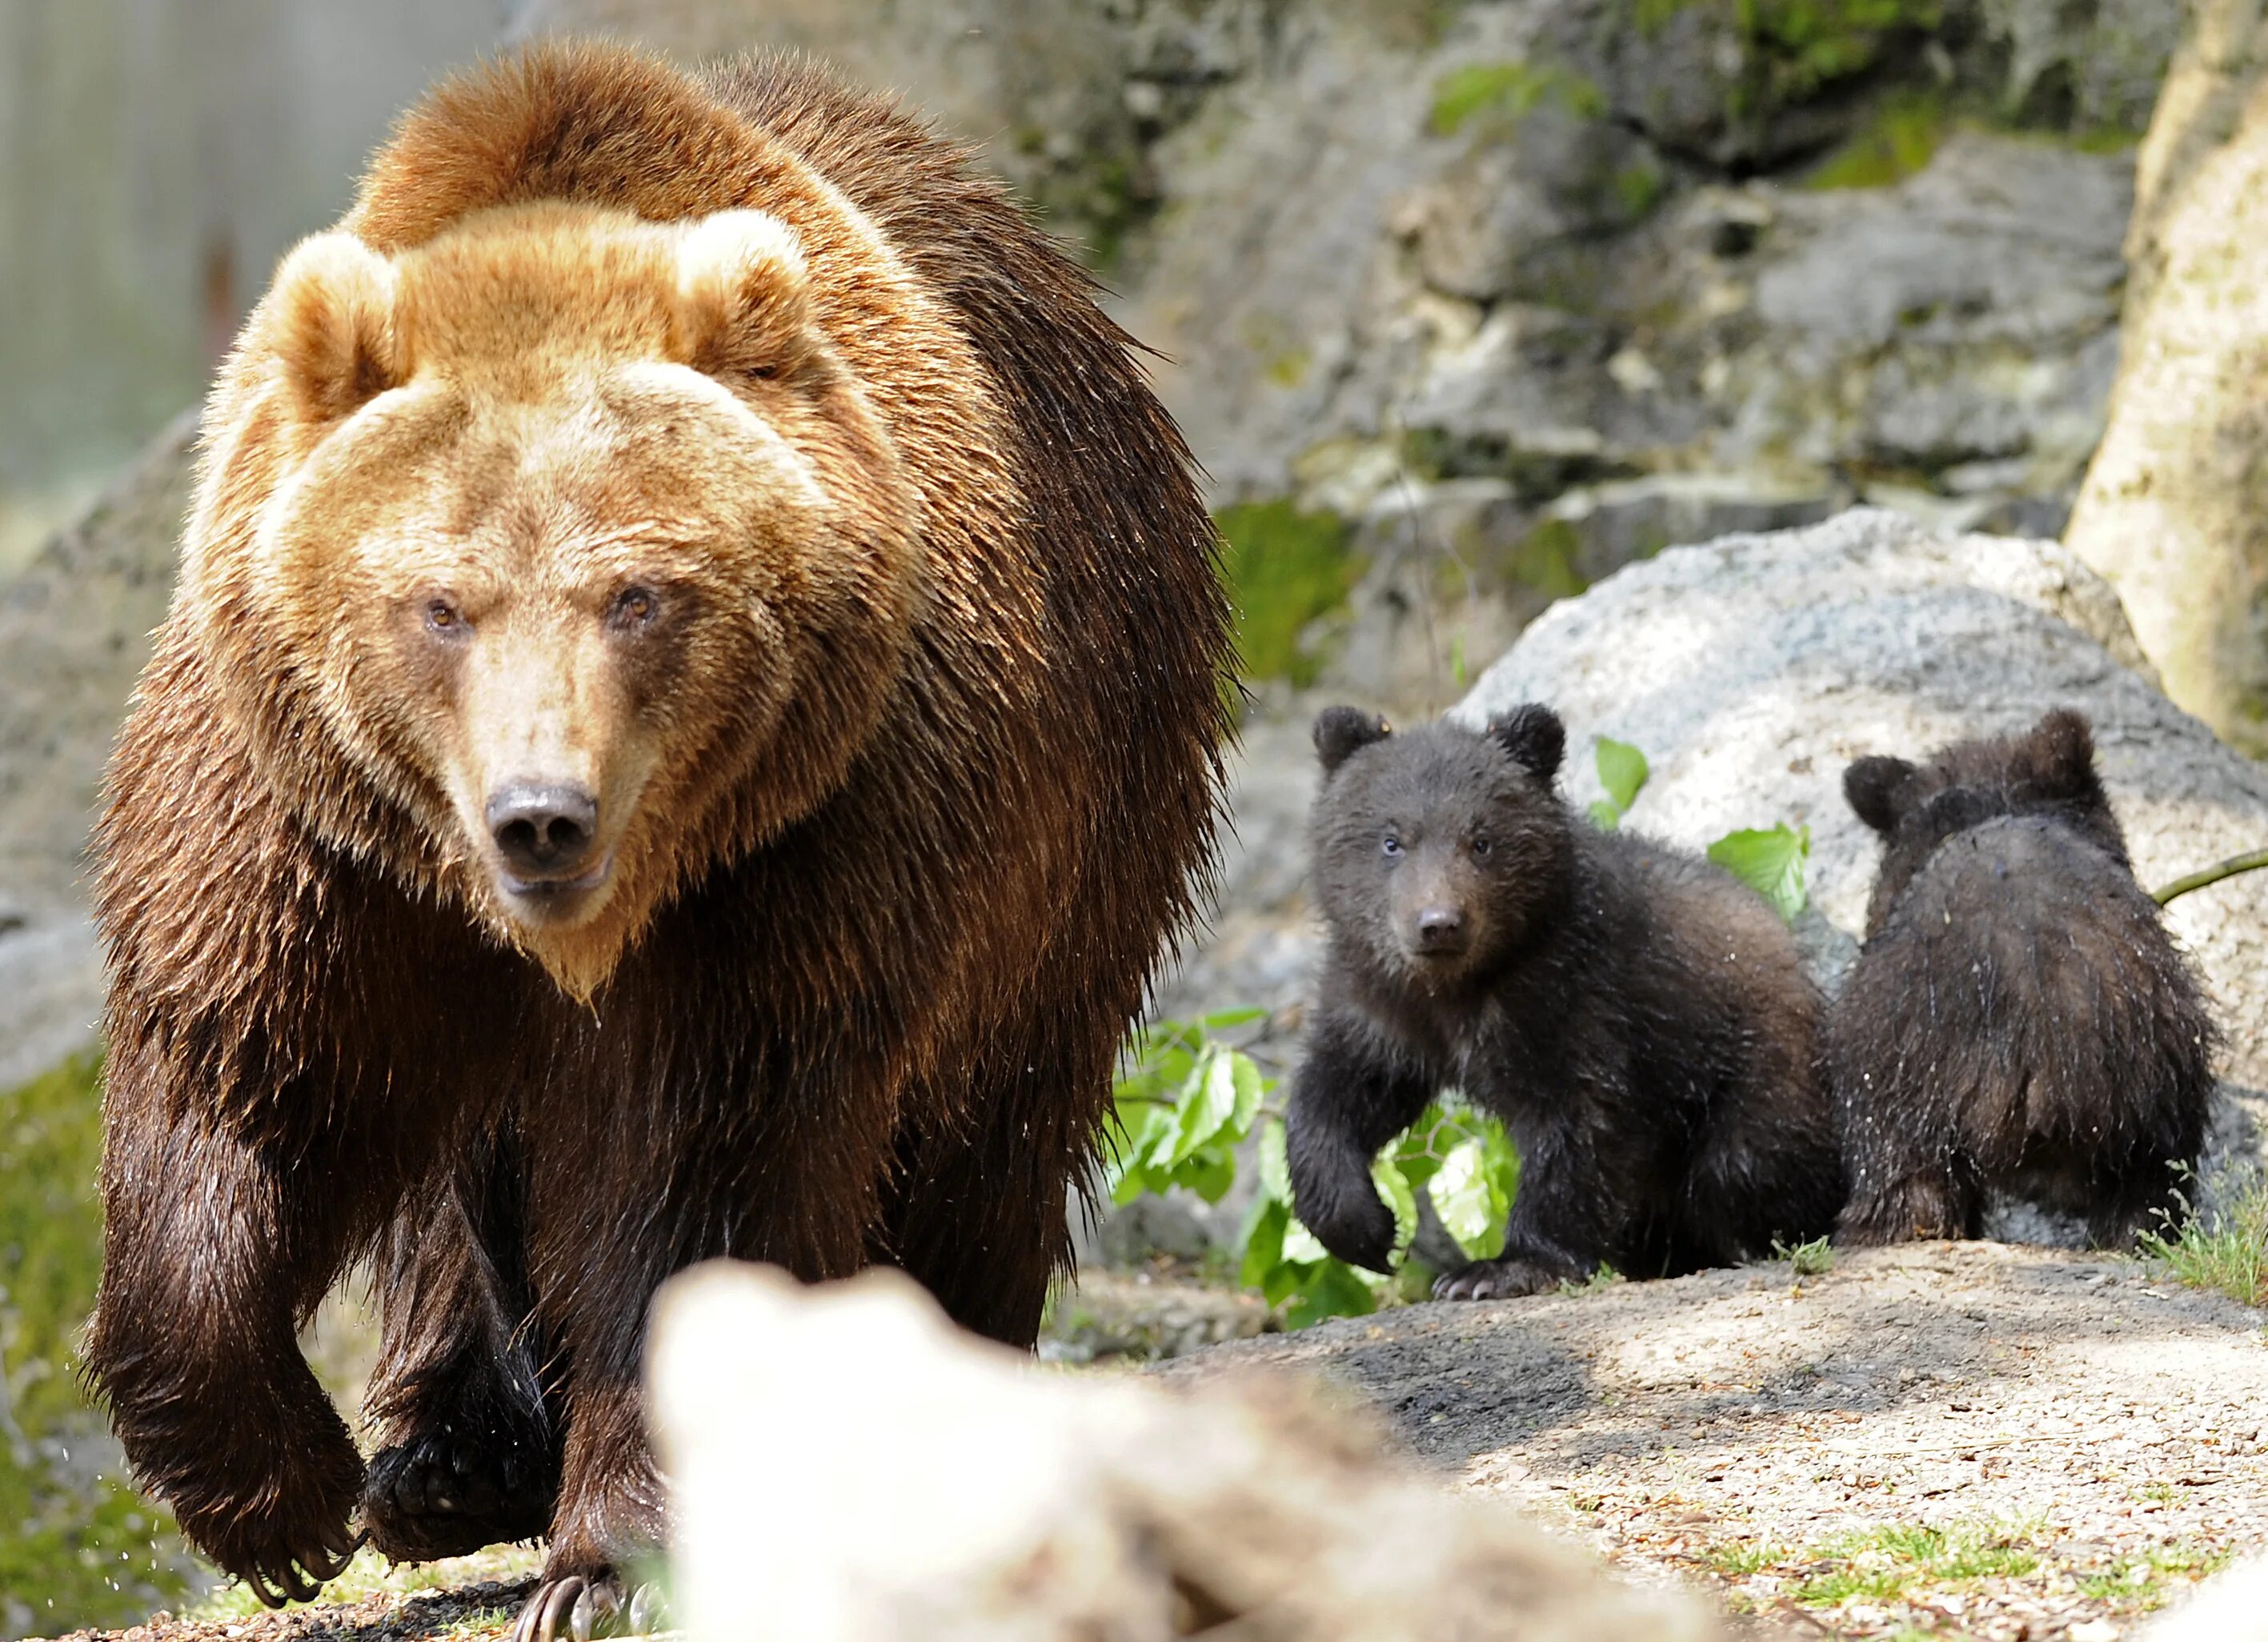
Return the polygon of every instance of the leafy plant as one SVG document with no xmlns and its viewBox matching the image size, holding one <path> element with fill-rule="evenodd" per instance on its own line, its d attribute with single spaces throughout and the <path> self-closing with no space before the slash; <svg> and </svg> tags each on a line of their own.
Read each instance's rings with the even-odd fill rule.
<svg viewBox="0 0 2268 1642">
<path fill-rule="evenodd" d="M 1235 1185 L 1241 1157 L 1254 1165 L 1254 1196 L 1233 1249 L 1240 1281 L 1285 1310 L 1290 1326 L 1300 1327 L 1332 1315 L 1365 1314 L 1414 1282 L 1421 1294 L 1432 1274 L 1408 1255 L 1419 1224 L 1421 1194 L 1448 1235 L 1476 1258 L 1499 1252 L 1518 1179 L 1517 1155 L 1501 1124 L 1455 1101 L 1434 1103 L 1373 1163 L 1373 1180 L 1395 1217 L 1400 1267 L 1395 1278 L 1371 1273 L 1333 1257 L 1293 1212 L 1278 1081 L 1231 1035 L 1262 1021 L 1265 1012 L 1243 1010 L 1214 1014 L 1195 1022 L 1162 1021 L 1136 1035 L 1114 1094 L 1123 1139 L 1107 1184 L 1115 1204 L 1182 1187 L 1216 1204 Z"/>
<path fill-rule="evenodd" d="M 1786 922 L 1793 924 L 1807 903 L 1806 868 L 1811 849 L 1810 828 L 1792 828 L 1783 822 L 1769 829 L 1744 829 L 1730 833 L 1709 845 L 1706 853 L 1711 861 L 1722 867 L 1761 895 Z"/>
<path fill-rule="evenodd" d="M 1602 830 L 1614 831 L 1650 777 L 1649 766 L 1643 754 L 1631 745 L 1602 736 L 1596 738 L 1594 761 L 1598 776 L 1608 797 L 1593 802 L 1589 807 L 1590 818 Z"/>
<path fill-rule="evenodd" d="M 1822 1275 L 1833 1267 L 1834 1251 L 1830 1236 L 1822 1236 L 1790 1246 L 1776 1237 L 1772 1244 L 1772 1257 L 1788 1262 L 1792 1276 L 1799 1278 Z"/>
</svg>

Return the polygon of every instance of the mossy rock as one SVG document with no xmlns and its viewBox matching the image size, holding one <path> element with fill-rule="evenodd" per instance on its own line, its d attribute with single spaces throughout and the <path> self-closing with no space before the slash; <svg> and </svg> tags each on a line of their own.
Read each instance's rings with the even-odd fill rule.
<svg viewBox="0 0 2268 1642">
<path fill-rule="evenodd" d="M 192 1564 L 168 1516 L 115 1476 L 86 1476 L 84 1450 L 105 1442 L 100 1415 L 88 1403 L 77 1372 L 78 1337 L 92 1307 L 100 1258 L 100 1215 L 95 1184 L 99 1152 L 99 1061 L 86 1055 L 0 1095 L 0 1635 L 60 1634 L 75 1627 L 132 1624 L 188 1590 Z"/>
<path fill-rule="evenodd" d="M 1284 679 L 1300 688 L 1314 683 L 1322 659 L 1302 648 L 1301 635 L 1318 618 L 1342 608 L 1368 564 L 1366 556 L 1350 550 L 1351 526 L 1331 512 L 1304 512 L 1288 498 L 1225 507 L 1214 516 L 1224 542 L 1223 571 L 1236 611 L 1239 648 L 1244 675 L 1254 680 Z"/>
<path fill-rule="evenodd" d="M 1472 128 L 1489 135 L 1503 135 L 1530 114 L 1550 106 L 1584 118 L 1602 118 L 1608 111 L 1607 99 L 1598 86 L 1582 74 L 1561 65 L 1509 61 L 1464 64 L 1448 71 L 1435 80 L 1427 129 L 1436 136 L 1452 136 Z"/>
</svg>

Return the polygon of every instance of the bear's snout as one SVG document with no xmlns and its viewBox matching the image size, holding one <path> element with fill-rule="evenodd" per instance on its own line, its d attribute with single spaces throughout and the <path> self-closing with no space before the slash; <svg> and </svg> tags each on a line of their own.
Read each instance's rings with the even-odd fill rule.
<svg viewBox="0 0 2268 1642">
<path fill-rule="evenodd" d="M 1437 904 L 1425 906 L 1417 913 L 1414 927 L 1416 950 L 1428 955 L 1452 955 L 1463 952 L 1468 941 L 1468 921 L 1462 909 L 1454 905 Z"/>
<path fill-rule="evenodd" d="M 512 873 L 539 886 L 573 879 L 585 868 L 597 841 L 598 806 L 595 797 L 579 784 L 522 783 L 504 786 L 490 796 L 484 814 L 500 859 Z"/>
</svg>

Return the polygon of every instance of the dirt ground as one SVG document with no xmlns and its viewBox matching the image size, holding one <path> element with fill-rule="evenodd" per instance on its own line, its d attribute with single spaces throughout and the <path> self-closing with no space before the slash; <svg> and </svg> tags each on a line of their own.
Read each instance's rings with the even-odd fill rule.
<svg viewBox="0 0 2268 1642">
<path fill-rule="evenodd" d="M 1174 1375 L 1262 1363 L 1316 1372 L 1359 1390 L 1426 1457 L 1474 1491 L 1505 1497 L 1581 1533 L 1628 1573 L 1714 1587 L 1734 1610 L 1777 1616 L 1800 1636 L 1944 1636 L 2107 1642 L 2233 1555 L 2268 1550 L 2268 1353 L 2261 1314 L 2221 1297 L 2167 1284 L 2146 1263 L 1984 1242 L 1840 1255 L 1827 1273 L 1800 1280 L 1782 1263 L 1492 1305 L 1427 1306 L 1222 1347 L 1167 1368 Z"/>
<path fill-rule="evenodd" d="M 2218 1295 L 2176 1287 L 2144 1263 L 1977 1242 L 1838 1255 L 1826 1272 L 1800 1278 L 1783 1263 L 1496 1304 L 1424 1306 L 1215 1345 L 1204 1343 L 1259 1325 L 1248 1303 L 1170 1292 L 1171 1285 L 1104 1275 L 1058 1311 L 1079 1358 L 1202 1344 L 1156 1371 L 1171 1379 L 1268 1364 L 1326 1376 L 1370 1401 L 1452 1484 L 1508 1499 L 1593 1543 L 1630 1578 L 1684 1581 L 1774 1635 L 2111 1642 L 2234 1555 L 2268 1550 L 2268 1318 Z M 383 1642 L 481 1638 L 501 1631 L 535 1562 L 521 1550 L 387 1577 L 376 1565 L 349 1576 L 349 1602 L 264 1615 L 225 1597 L 195 1622 L 160 1620 L 122 1634 L 129 1642 Z M 1140 1316 L 1156 1307 L 1169 1320 L 1145 1336 Z"/>
</svg>

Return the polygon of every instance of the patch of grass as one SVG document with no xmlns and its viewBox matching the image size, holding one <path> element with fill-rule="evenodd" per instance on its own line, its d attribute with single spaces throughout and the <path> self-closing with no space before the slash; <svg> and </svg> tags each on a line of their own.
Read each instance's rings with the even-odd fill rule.
<svg viewBox="0 0 2268 1642">
<path fill-rule="evenodd" d="M 1933 159 L 1952 125 L 1950 112 L 1940 100 L 1920 93 L 1889 99 L 1867 123 L 1817 166 L 1804 180 L 1804 186 L 1815 191 L 1892 186 L 1922 171 Z"/>
<path fill-rule="evenodd" d="M 100 1259 L 100 1216 L 94 1179 L 99 1153 L 99 1060 L 85 1055 L 0 1096 L 0 1634 L 28 1629 L 52 1635 L 79 1626 L 129 1624 L 186 1591 L 191 1564 L 166 1513 L 143 1500 L 122 1477 L 66 1481 L 70 1449 L 97 1440 L 101 1417 L 87 1403 L 77 1376 L 78 1337 L 92 1306 Z"/>
<path fill-rule="evenodd" d="M 517 1581 L 540 1572 L 543 1552 L 526 1547 L 497 1547 L 465 1557 L 418 1565 L 393 1564 L 374 1550 L 364 1547 L 340 1575 L 326 1586 L 317 1600 L 321 1604 L 352 1603 L 381 1594 L 408 1595 L 492 1581 Z M 248 1586 L 234 1581 L 188 1608 L 180 1616 L 191 1623 L 215 1623 L 253 1617 L 266 1610 Z M 478 1610 L 454 1622 L 442 1635 L 471 1635 L 504 1627 L 515 1616 L 512 1609 Z"/>
<path fill-rule="evenodd" d="M 2184 1540 L 2150 1547 L 2140 1555 L 2115 1558 L 2105 1570 L 2077 1577 L 2077 1589 L 2091 1600 L 2117 1604 L 2130 1611 L 2147 1611 L 2161 1606 L 2176 1591 L 2218 1571 L 2232 1558 L 2231 1550 L 2204 1547 Z"/>
<path fill-rule="evenodd" d="M 1886 1524 L 1835 1537 L 1804 1553 L 1814 1563 L 1840 1564 L 1812 1573 L 1789 1593 L 1793 1601 L 1808 1607 L 1835 1607 L 1855 1599 L 1881 1602 L 1904 1599 L 1927 1588 L 1963 1584 L 1994 1577 L 2019 1578 L 2037 1570 L 2041 1561 L 2033 1525 L 1992 1521 L 1972 1521 L 1936 1527 L 1917 1524 Z"/>
<path fill-rule="evenodd" d="M 2249 1306 L 2268 1305 L 2268 1182 L 2255 1177 L 2209 1215 L 2185 1215 L 2177 1225 L 2143 1233 L 2139 1241 L 2142 1254 L 2185 1286 L 2217 1290 Z"/>
<path fill-rule="evenodd" d="M 1833 1268 L 1834 1252 L 1830 1236 L 1823 1236 L 1792 1246 L 1775 1239 L 1772 1245 L 1772 1256 L 1788 1263 L 1793 1277 L 1802 1278 L 1822 1275 Z"/>
<path fill-rule="evenodd" d="M 1450 70 L 1435 80 L 1427 125 L 1432 136 L 1454 136 L 1477 121 L 1486 120 L 1491 131 L 1507 131 L 1524 117 L 1550 104 L 1583 118 L 1599 118 L 1607 112 L 1606 99 L 1597 85 L 1582 75 L 1559 65 L 1533 65 L 1520 61 L 1467 64 Z"/>
<path fill-rule="evenodd" d="M 1300 648 L 1300 635 L 1314 620 L 1342 607 L 1366 567 L 1366 560 L 1349 549 L 1350 526 L 1329 512 L 1302 512 L 1289 499 L 1225 507 L 1214 516 L 1224 541 L 1224 571 L 1236 611 L 1240 654 L 1245 676 L 1256 679 L 1284 678 L 1300 687 L 1313 683 L 1321 661 Z"/>
<path fill-rule="evenodd" d="M 1728 1578 L 1743 1578 L 1771 1569 L 1791 1560 L 1793 1554 L 1788 1548 L 1766 1541 L 1746 1540 L 1727 1542 L 1706 1548 L 1702 1554 L 1703 1562 L 1717 1573 Z"/>
<path fill-rule="evenodd" d="M 1579 1284 L 1572 1280 L 1562 1280 L 1557 1292 L 1562 1294 L 1580 1295 L 1596 1292 L 1620 1285 L 1627 1279 L 1610 1264 L 1602 1262 L 1591 1274 Z"/>
</svg>

